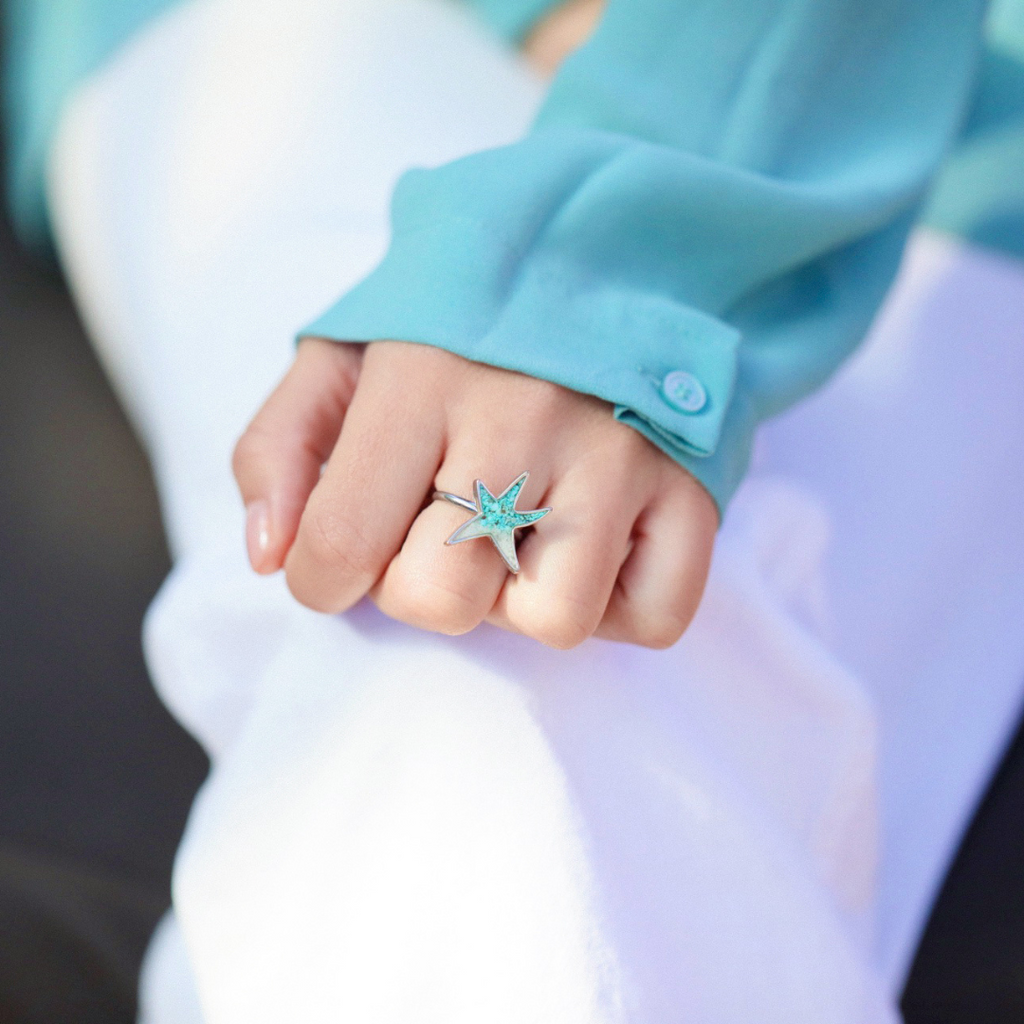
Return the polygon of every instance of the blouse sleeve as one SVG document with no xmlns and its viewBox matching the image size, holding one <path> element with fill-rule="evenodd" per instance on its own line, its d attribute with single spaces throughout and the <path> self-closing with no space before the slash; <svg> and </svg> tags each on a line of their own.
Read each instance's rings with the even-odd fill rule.
<svg viewBox="0 0 1024 1024">
<path fill-rule="evenodd" d="M 378 268 L 301 333 L 345 340 L 401 339 L 438 346 L 473 360 L 524 372 L 609 401 L 618 418 L 641 432 L 699 478 L 723 511 L 746 469 L 756 424 L 820 385 L 862 337 L 889 284 L 923 192 L 958 128 L 971 90 L 983 11 L 982 0 L 612 0 L 593 38 L 563 64 L 531 132 L 522 141 L 429 170 L 410 170 L 392 196 L 392 244 Z"/>
<path fill-rule="evenodd" d="M 6 142 L 7 196 L 15 229 L 24 242 L 42 248 L 49 246 L 49 229 L 44 190 L 44 164 L 64 101 L 78 83 L 99 66 L 147 21 L 171 5 L 175 0 L 5 0 L 0 6 L 3 22 L 5 49 L 2 92 Z"/>
</svg>

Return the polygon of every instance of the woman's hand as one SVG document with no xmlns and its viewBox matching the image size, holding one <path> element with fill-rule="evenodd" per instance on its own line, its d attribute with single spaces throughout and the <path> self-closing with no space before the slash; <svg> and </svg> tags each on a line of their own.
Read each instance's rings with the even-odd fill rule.
<svg viewBox="0 0 1024 1024">
<path fill-rule="evenodd" d="M 715 503 L 695 479 L 636 431 L 614 419 L 606 402 L 524 375 L 475 363 L 430 346 L 391 341 L 356 346 L 309 338 L 300 344 L 295 363 L 238 443 L 233 468 L 249 512 L 249 549 L 254 568 L 266 574 L 284 566 L 290 590 L 301 603 L 324 612 L 342 612 L 368 594 L 386 614 L 412 625 L 448 634 L 464 633 L 485 620 L 559 648 L 572 647 L 593 634 L 652 647 L 668 647 L 680 637 L 695 612 L 706 579 L 717 522 Z M 554 510 L 527 531 L 517 533 L 521 573 L 512 576 L 492 544 L 483 539 L 446 547 L 444 541 L 470 514 L 448 503 L 429 500 L 435 488 L 471 497 L 476 477 L 497 494 L 526 469 L 531 473 L 517 506 L 526 510 L 549 504 Z"/>
</svg>

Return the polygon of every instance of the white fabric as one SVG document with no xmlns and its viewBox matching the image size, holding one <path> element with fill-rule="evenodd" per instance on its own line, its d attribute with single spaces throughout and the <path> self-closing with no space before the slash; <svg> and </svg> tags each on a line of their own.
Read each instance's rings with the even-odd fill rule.
<svg viewBox="0 0 1024 1024">
<path fill-rule="evenodd" d="M 286 1020 L 356 1024 L 676 1024 L 841 1024 L 895 1022 L 897 993 L 936 885 L 1015 718 L 1024 688 L 1024 402 L 1024 268 L 923 231 L 915 238 L 900 281 L 867 346 L 825 391 L 764 431 L 758 461 L 722 528 L 706 598 L 689 634 L 671 651 L 651 652 L 594 640 L 563 654 L 486 627 L 452 640 L 394 624 L 365 603 L 344 617 L 322 617 L 296 606 L 280 578 L 256 578 L 244 561 L 242 511 L 227 470 L 232 442 L 290 360 L 292 332 L 370 267 L 385 247 L 387 197 L 398 173 L 517 137 L 540 99 L 541 85 L 513 57 L 442 0 L 208 0 L 182 6 L 154 25 L 76 96 L 63 119 L 49 181 L 60 245 L 99 351 L 152 452 L 177 565 L 146 620 L 146 654 L 162 699 L 209 750 L 214 767 L 196 802 L 175 869 L 173 911 L 150 948 L 141 997 L 145 1024 L 256 1024 Z"/>
</svg>

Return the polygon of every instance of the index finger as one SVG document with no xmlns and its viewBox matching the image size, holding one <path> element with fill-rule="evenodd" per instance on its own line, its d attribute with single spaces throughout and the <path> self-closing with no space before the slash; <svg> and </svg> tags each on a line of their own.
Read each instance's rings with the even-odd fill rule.
<svg viewBox="0 0 1024 1024">
<path fill-rule="evenodd" d="M 322 476 L 310 495 L 285 565 L 288 586 L 300 603 L 319 611 L 334 613 L 348 609 L 368 592 L 400 548 L 432 485 L 443 451 L 443 411 L 436 399 L 436 384 L 416 373 L 418 361 L 405 359 L 395 349 L 413 347 L 389 341 L 367 348 L 357 388 L 338 440 Z"/>
</svg>

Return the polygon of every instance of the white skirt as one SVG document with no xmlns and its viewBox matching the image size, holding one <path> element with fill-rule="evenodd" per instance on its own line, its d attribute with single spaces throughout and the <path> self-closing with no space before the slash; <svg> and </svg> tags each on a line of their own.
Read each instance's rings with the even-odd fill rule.
<svg viewBox="0 0 1024 1024">
<path fill-rule="evenodd" d="M 367 603 L 338 618 L 298 607 L 280 579 L 254 576 L 244 559 L 242 510 L 228 470 L 232 443 L 291 359 L 293 333 L 371 268 L 386 247 L 388 194 L 400 172 L 513 140 L 527 128 L 544 86 L 455 6 L 432 0 L 192 0 L 151 25 L 72 98 L 52 155 L 49 186 L 59 246 L 96 345 L 153 458 L 176 565 L 145 622 L 146 655 L 162 699 L 211 754 L 212 772 L 197 798 L 175 867 L 173 909 L 150 948 L 141 995 L 145 1024 L 533 1024 L 863 1024 L 898 1020 L 897 997 L 936 887 L 1015 720 L 1024 690 L 1024 267 L 923 230 L 914 237 L 901 277 L 867 344 L 824 391 L 763 430 L 755 465 L 722 527 L 706 597 L 692 629 L 671 651 L 653 652 L 595 640 L 565 654 L 485 626 L 462 638 L 436 637 L 388 620 Z"/>
</svg>

